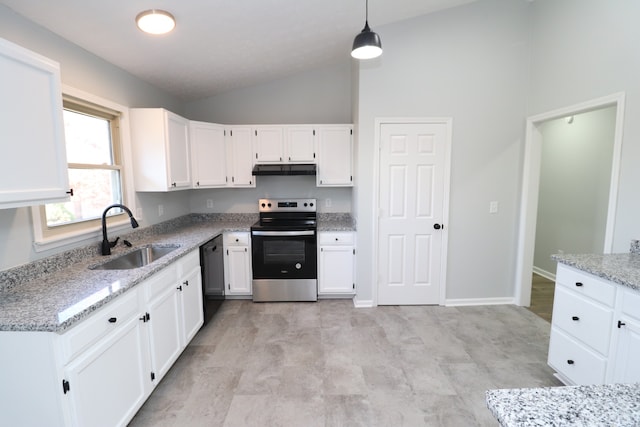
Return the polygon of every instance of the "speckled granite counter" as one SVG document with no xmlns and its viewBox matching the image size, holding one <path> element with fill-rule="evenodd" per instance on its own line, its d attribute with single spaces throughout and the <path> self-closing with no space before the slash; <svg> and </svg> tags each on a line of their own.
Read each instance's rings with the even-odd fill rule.
<svg viewBox="0 0 640 427">
<path fill-rule="evenodd" d="M 486 392 L 487 405 L 502 427 L 555 426 L 615 426 L 619 427 L 640 425 L 640 384 L 610 384 L 603 385 L 542 388 L 490 390 Z"/>
<path fill-rule="evenodd" d="M 565 254 L 552 256 L 553 260 L 576 268 L 613 282 L 632 288 L 636 290 L 640 290 L 640 254 L 631 252 L 632 253 L 612 254 L 581 254 L 573 255 Z"/>
<path fill-rule="evenodd" d="M 89 270 L 90 266 L 107 261 L 113 257 L 104 257 L 98 254 L 99 243 L 72 250 L 19 267 L 0 272 L 0 331 L 50 331 L 61 332 L 69 328 L 76 322 L 155 273 L 224 231 L 249 231 L 249 227 L 257 220 L 257 214 L 236 214 L 218 215 L 192 214 L 175 220 L 120 235 L 133 243 L 133 249 L 120 245 L 112 249 L 112 255 L 121 254 L 145 245 L 179 245 L 176 250 L 146 266 L 130 270 Z"/>
<path fill-rule="evenodd" d="M 346 213 L 318 213 L 318 222 L 317 226 L 319 231 L 355 231 L 356 229 L 355 221 L 350 214 Z"/>
<path fill-rule="evenodd" d="M 117 235 L 132 242 L 134 246 L 130 248 L 120 245 L 113 248 L 111 257 L 104 257 L 98 254 L 99 243 L 75 249 L 21 266 L 0 272 L 0 331 L 49 331 L 62 332 L 100 307 L 217 235 L 225 231 L 249 231 L 251 225 L 258 220 L 258 214 L 192 214 L 163 223 L 129 232 L 111 235 L 111 240 Z M 105 262 L 117 255 L 151 244 L 165 246 L 177 246 L 176 250 L 144 267 L 128 270 L 89 270 L 90 266 Z M 355 229 L 354 221 L 349 214 L 320 213 L 318 217 L 318 231 L 349 231 Z"/>
</svg>

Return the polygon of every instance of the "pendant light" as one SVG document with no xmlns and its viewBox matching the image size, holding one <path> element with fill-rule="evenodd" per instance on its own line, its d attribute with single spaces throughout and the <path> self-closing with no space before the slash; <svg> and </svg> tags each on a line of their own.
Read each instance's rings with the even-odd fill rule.
<svg viewBox="0 0 640 427">
<path fill-rule="evenodd" d="M 351 54 L 351 56 L 357 59 L 370 59 L 378 57 L 382 54 L 381 40 L 377 33 L 371 31 L 368 22 L 368 0 L 366 0 L 366 8 L 365 25 L 362 31 L 355 37 Z"/>
<path fill-rule="evenodd" d="M 156 35 L 165 34 L 173 30 L 175 26 L 175 19 L 172 14 L 163 10 L 153 9 L 142 12 L 138 14 L 135 20 L 139 29 L 147 33 Z"/>
</svg>

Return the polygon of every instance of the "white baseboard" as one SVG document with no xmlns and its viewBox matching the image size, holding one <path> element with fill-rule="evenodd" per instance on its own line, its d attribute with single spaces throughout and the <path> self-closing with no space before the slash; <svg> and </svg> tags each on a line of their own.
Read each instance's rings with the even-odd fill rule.
<svg viewBox="0 0 640 427">
<path fill-rule="evenodd" d="M 545 278 L 554 282 L 556 281 L 556 275 L 540 268 L 533 266 L 532 269 L 533 273 L 537 274 Z"/>
<path fill-rule="evenodd" d="M 465 306 L 488 305 L 511 305 L 515 304 L 515 299 L 512 297 L 505 297 L 501 298 L 481 298 L 459 299 L 445 299 L 445 306 Z"/>
<path fill-rule="evenodd" d="M 354 307 L 359 308 L 369 308 L 374 307 L 373 300 L 360 300 L 355 297 L 353 298 Z"/>
</svg>

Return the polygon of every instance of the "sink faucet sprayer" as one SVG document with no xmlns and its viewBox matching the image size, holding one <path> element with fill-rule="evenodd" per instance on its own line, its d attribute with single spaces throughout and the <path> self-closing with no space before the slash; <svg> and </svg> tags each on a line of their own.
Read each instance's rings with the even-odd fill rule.
<svg viewBox="0 0 640 427">
<path fill-rule="evenodd" d="M 102 215 L 102 232 L 103 238 L 101 246 L 101 251 L 102 255 L 111 255 L 111 248 L 117 244 L 119 237 L 114 241 L 110 242 L 107 237 L 106 214 L 110 209 L 115 207 L 120 208 L 127 212 L 130 218 L 132 228 L 140 227 L 129 208 L 121 204 L 112 204 L 105 209 Z"/>
</svg>

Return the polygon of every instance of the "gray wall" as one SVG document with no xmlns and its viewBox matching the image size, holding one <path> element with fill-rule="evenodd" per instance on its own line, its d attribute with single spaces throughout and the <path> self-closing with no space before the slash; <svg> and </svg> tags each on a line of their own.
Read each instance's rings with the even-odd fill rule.
<svg viewBox="0 0 640 427">
<path fill-rule="evenodd" d="M 557 263 L 551 260 L 551 255 L 562 251 L 566 253 L 600 253 L 604 250 L 605 232 L 608 208 L 616 114 L 615 106 L 573 116 L 573 123 L 568 123 L 565 118 L 548 121 L 540 126 L 542 137 L 541 169 L 534 260 L 534 267 L 554 276 Z"/>
<path fill-rule="evenodd" d="M 156 107 L 161 106 L 180 113 L 182 109 L 182 103 L 176 99 L 73 44 L 23 18 L 4 6 L 0 4 L 0 37 L 50 58 L 60 63 L 62 80 L 64 84 L 130 107 L 141 106 Z M 0 269 L 5 269 L 47 256 L 60 250 L 55 250 L 36 253 L 33 249 L 34 240 L 30 208 L 0 209 Z M 145 226 L 190 212 L 188 194 L 173 194 L 140 195 L 136 203 L 143 209 L 142 225 Z M 158 217 L 157 204 L 165 205 L 165 215 Z M 3 145 L 8 142 L 0 141 Z"/>
<path fill-rule="evenodd" d="M 212 97 L 188 103 L 185 107 L 185 113 L 190 119 L 225 124 L 294 124 L 351 123 L 351 62 L 348 57 L 342 61 L 325 67 L 294 75 L 275 81 L 231 91 Z"/>
<path fill-rule="evenodd" d="M 374 204 L 374 122 L 377 117 L 406 116 L 453 117 L 450 217 L 445 223 L 449 231 L 448 265 L 446 299 L 512 297 L 521 157 L 528 77 L 528 2 L 521 0 L 487 0 L 375 29 L 383 39 L 384 53 L 380 60 L 361 64 L 359 77 L 358 140 L 358 163 L 355 204 L 358 214 L 358 240 L 359 254 L 357 261 L 358 299 L 371 300 L 377 273 L 370 268 L 376 242 L 372 241 L 376 208 Z M 499 214 L 489 215 L 489 201 L 499 201 Z"/>
<path fill-rule="evenodd" d="M 635 118 L 640 117 L 640 52 L 639 48 L 640 28 L 637 21 L 640 14 L 640 2 L 633 0 L 606 1 L 602 0 L 537 0 L 531 5 L 533 22 L 530 97 L 529 114 L 537 114 L 619 92 L 625 92 L 626 96 L 617 213 L 615 221 L 613 252 L 625 252 L 629 250 L 630 239 L 640 237 L 640 198 L 637 193 L 640 180 L 640 121 Z"/>
</svg>

